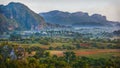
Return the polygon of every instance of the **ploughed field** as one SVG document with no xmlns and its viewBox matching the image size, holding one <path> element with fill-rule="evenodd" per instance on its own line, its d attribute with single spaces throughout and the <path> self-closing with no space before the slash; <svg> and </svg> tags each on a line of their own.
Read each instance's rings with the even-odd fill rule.
<svg viewBox="0 0 120 68">
<path fill-rule="evenodd" d="M 96 57 L 100 56 L 98 57 L 103 57 L 116 56 L 120 56 L 120 49 L 82 49 L 78 50 L 70 50 L 69 51 L 73 51 L 76 55 L 77 56 L 85 56 Z M 64 51 L 60 50 L 51 50 L 49 51 L 51 55 L 64 56 L 65 49 Z M 67 50 L 65 50 L 67 51 L 69 50 Z"/>
</svg>

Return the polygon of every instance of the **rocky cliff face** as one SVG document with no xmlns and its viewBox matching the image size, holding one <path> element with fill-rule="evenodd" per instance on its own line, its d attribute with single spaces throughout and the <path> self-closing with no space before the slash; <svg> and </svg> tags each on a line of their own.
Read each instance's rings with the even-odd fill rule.
<svg viewBox="0 0 120 68">
<path fill-rule="evenodd" d="M 32 26 L 33 27 L 34 25 L 34 29 L 36 27 L 41 28 L 37 26 L 42 26 L 43 25 L 44 27 L 45 22 L 43 18 L 42 17 L 31 10 L 26 6 L 24 4 L 11 2 L 12 3 L 7 4 L 9 5 L 3 6 L 5 5 L 0 5 L 0 15 L 1 19 L 0 23 L 2 23 L 2 25 L 0 25 L 1 26 L 7 24 L 9 24 L 5 26 L 8 27 L 4 29 L 9 30 L 16 30 L 14 29 L 23 30 L 30 30 Z M 0 29 L 2 30 L 2 26 Z"/>
</svg>

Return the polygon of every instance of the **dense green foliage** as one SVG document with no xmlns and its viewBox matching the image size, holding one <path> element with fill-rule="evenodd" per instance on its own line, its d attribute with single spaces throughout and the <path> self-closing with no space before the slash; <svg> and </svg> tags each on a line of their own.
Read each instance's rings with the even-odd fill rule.
<svg viewBox="0 0 120 68">
<path fill-rule="evenodd" d="M 48 56 L 45 58 L 40 58 L 42 57 L 37 58 L 33 57 L 30 57 L 24 60 L 11 60 L 8 58 L 4 61 L 2 61 L 2 57 L 0 54 L 0 60 L 1 60 L 0 64 L 0 68 L 119 68 L 120 64 L 120 57 L 112 57 L 109 59 L 102 58 L 96 59 L 84 57 L 73 57 L 71 56 L 70 58 L 69 55 L 64 54 L 66 55 L 63 57 L 51 56 L 53 57 Z M 70 61 L 69 62 L 65 60 L 69 58 L 68 57 L 69 57 Z"/>
<path fill-rule="evenodd" d="M 32 44 L 47 45 L 45 46 L 49 47 L 50 50 L 56 49 L 57 50 L 65 50 L 65 49 L 69 50 L 73 49 L 71 50 L 76 49 L 82 49 L 80 48 L 85 49 L 95 49 L 93 48 L 102 49 L 119 49 L 120 47 L 119 43 L 120 45 L 120 40 L 118 39 L 119 40 L 115 39 L 117 40 L 103 39 L 96 39 L 82 38 L 77 37 L 79 38 L 75 37 L 77 38 L 68 38 L 54 37 L 50 38 L 52 37 L 39 37 L 37 38 L 33 36 L 30 37 L 32 38 L 26 39 L 21 39 L 21 35 L 15 34 L 17 35 L 12 35 L 11 34 L 10 39 L 5 39 L 7 40 L 3 39 L 0 39 L 2 41 L 8 41 L 6 40 L 15 41 L 17 43 L 22 44 L 26 44 L 30 45 Z M 58 43 L 60 44 L 57 44 Z"/>
<path fill-rule="evenodd" d="M 107 57 L 101 58 L 96 58 L 81 56 L 76 56 L 74 52 L 72 51 L 65 51 L 63 56 L 51 55 L 50 55 L 49 51 L 46 50 L 48 49 L 41 48 L 38 46 L 30 46 L 28 45 L 24 46 L 26 45 L 20 46 L 26 51 L 22 51 L 26 53 L 27 51 L 30 55 L 34 50 L 36 53 L 36 54 L 31 56 L 27 56 L 27 55 L 20 59 L 19 58 L 17 59 L 11 59 L 10 55 L 9 55 L 12 49 L 14 48 L 16 56 L 21 56 L 18 54 L 20 54 L 18 50 L 18 48 L 20 48 L 19 44 L 12 44 L 9 42 L 2 42 L 0 45 L 0 68 L 119 68 L 120 64 L 120 56 L 110 56 L 110 58 L 105 58 Z M 65 45 L 61 46 L 64 47 L 65 50 Z"/>
</svg>

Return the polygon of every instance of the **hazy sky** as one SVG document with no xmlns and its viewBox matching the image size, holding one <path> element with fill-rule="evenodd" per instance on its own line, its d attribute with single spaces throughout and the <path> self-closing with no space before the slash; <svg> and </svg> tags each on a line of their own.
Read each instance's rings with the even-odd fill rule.
<svg viewBox="0 0 120 68">
<path fill-rule="evenodd" d="M 71 12 L 75 12 L 79 11 L 88 12 L 90 15 L 96 13 L 101 14 L 107 16 L 108 21 L 109 20 L 116 21 L 120 21 L 120 1 L 118 0 L 0 0 L 0 4 L 5 4 L 5 5 L 9 3 L 10 2 L 19 2 L 23 3 L 29 7 L 29 8 L 37 13 L 43 12 L 47 12 L 53 10 L 58 10 Z"/>
</svg>

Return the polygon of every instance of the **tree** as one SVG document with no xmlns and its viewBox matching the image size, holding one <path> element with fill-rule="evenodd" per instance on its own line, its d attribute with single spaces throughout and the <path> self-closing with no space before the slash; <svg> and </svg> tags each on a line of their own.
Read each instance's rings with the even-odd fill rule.
<svg viewBox="0 0 120 68">
<path fill-rule="evenodd" d="M 70 61 L 74 60 L 76 57 L 74 52 L 72 51 L 68 52 L 70 51 L 66 52 L 64 52 L 64 55 L 67 62 L 70 63 Z"/>
<path fill-rule="evenodd" d="M 5 61 L 7 57 L 8 59 L 10 52 L 12 49 L 12 47 L 7 45 L 6 45 L 2 48 L 1 53 L 1 54 L 3 57 L 4 62 Z"/>
<path fill-rule="evenodd" d="M 71 68 L 69 64 L 64 61 L 59 61 L 55 63 L 55 67 L 58 68 Z"/>
<path fill-rule="evenodd" d="M 2 55 L 0 55 L 0 63 L 2 63 L 2 59 L 3 59 Z"/>
<path fill-rule="evenodd" d="M 10 40 L 20 40 L 21 39 L 21 35 L 19 34 L 11 34 L 10 36 Z"/>
<path fill-rule="evenodd" d="M 73 67 L 78 68 L 89 68 L 89 65 L 86 61 L 81 60 L 77 61 L 74 65 L 73 63 Z"/>
<path fill-rule="evenodd" d="M 76 44 L 76 48 L 79 49 L 82 47 L 78 44 Z"/>
<path fill-rule="evenodd" d="M 45 52 L 44 56 L 45 54 L 45 57 L 49 57 L 50 56 L 50 52 Z"/>
</svg>

